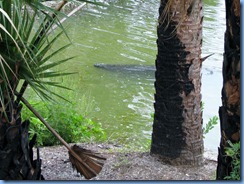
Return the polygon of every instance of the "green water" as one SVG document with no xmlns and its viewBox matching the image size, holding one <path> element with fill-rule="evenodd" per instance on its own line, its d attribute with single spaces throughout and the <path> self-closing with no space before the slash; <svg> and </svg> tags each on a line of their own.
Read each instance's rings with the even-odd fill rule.
<svg viewBox="0 0 244 184">
<path fill-rule="evenodd" d="M 143 147 L 151 137 L 152 125 L 152 120 L 151 115 L 154 111 L 153 105 L 154 99 L 154 73 L 132 72 L 118 71 L 116 72 L 103 70 L 92 66 L 96 63 L 119 64 L 154 65 L 157 51 L 156 42 L 156 29 L 158 13 L 159 1 L 150 0 L 146 1 L 138 0 L 112 0 L 106 1 L 109 7 L 100 7 L 92 5 L 87 5 L 73 17 L 64 23 L 64 26 L 68 28 L 68 33 L 73 44 L 68 50 L 59 55 L 65 57 L 76 55 L 77 57 L 62 67 L 65 70 L 78 72 L 76 74 L 62 79 L 63 84 L 73 89 L 72 93 L 68 92 L 63 94 L 74 102 L 78 102 L 75 108 L 94 120 L 101 123 L 108 135 L 109 140 L 128 145 L 133 144 L 139 147 Z M 221 75 L 221 65 L 223 49 L 224 15 L 223 9 L 224 5 L 221 1 L 216 0 L 214 1 L 205 1 L 205 18 L 203 36 L 203 56 L 210 54 L 214 52 L 216 54 L 203 64 L 203 100 L 205 104 L 204 119 L 205 123 L 213 115 L 217 115 L 220 103 Z M 215 135 L 214 142 L 207 135 L 205 143 L 207 148 L 217 148 L 219 140 Z M 59 42 L 60 45 L 64 44 L 65 39 Z M 213 131 L 218 134 L 218 127 Z M 90 107 L 84 111 L 86 105 Z M 214 80 L 218 82 L 216 86 L 216 82 L 212 84 Z"/>
</svg>

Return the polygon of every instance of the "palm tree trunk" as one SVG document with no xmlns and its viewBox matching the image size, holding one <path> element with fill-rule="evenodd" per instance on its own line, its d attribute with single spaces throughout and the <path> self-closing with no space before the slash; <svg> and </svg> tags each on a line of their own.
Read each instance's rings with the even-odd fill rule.
<svg viewBox="0 0 244 184">
<path fill-rule="evenodd" d="M 232 143 L 236 143 L 240 141 L 240 0 L 226 0 L 226 23 L 225 42 L 225 46 L 223 68 L 223 77 L 222 100 L 222 105 L 219 109 L 220 122 L 221 128 L 221 137 L 219 151 L 218 155 L 217 178 L 219 180 L 223 179 L 227 176 L 229 176 L 232 169 L 231 163 L 232 159 L 225 154 L 225 148 L 229 146 L 228 141 L 229 139 Z"/>
<path fill-rule="evenodd" d="M 184 1 L 171 0 L 171 5 L 168 11 L 168 19 L 163 12 L 170 0 L 161 0 L 159 11 L 159 24 L 157 30 L 158 39 L 157 40 L 158 52 L 156 60 L 155 87 L 156 92 L 154 105 L 155 111 L 153 126 L 151 153 L 160 155 L 166 162 L 177 165 L 201 165 L 203 161 L 203 147 L 202 124 L 201 99 L 201 63 L 202 27 L 203 13 L 202 6 L 202 0 L 190 1 L 192 0 Z M 182 10 L 182 4 L 184 8 Z M 165 19 L 161 17 L 166 17 Z"/>
<path fill-rule="evenodd" d="M 38 180 L 43 179 L 41 172 L 41 161 L 39 157 L 39 150 L 37 150 L 37 159 L 33 161 L 33 152 L 32 150 L 35 143 L 35 135 L 29 143 L 28 129 L 29 131 L 29 121 L 22 122 L 21 117 L 21 111 L 22 105 L 14 102 L 14 95 L 9 94 L 7 98 L 6 96 L 4 107 L 1 105 L 0 128 L 0 180 Z"/>
</svg>

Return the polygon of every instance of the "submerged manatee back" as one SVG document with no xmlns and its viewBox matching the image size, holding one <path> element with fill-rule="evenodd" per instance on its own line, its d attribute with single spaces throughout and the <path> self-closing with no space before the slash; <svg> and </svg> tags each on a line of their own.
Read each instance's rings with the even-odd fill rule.
<svg viewBox="0 0 244 184">
<path fill-rule="evenodd" d="M 153 73 L 156 69 L 155 70 L 155 66 L 149 65 L 134 65 L 126 64 L 128 65 L 124 64 L 110 64 L 98 63 L 93 65 L 95 66 L 93 67 L 101 68 L 106 70 L 124 72 L 128 71 L 141 72 L 148 72 L 148 71 Z"/>
</svg>

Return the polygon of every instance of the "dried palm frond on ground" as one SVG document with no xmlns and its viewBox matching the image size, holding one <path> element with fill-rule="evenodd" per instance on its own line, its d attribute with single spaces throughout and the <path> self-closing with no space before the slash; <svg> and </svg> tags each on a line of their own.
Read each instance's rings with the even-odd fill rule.
<svg viewBox="0 0 244 184">
<path fill-rule="evenodd" d="M 98 174 L 99 174 L 102 169 L 104 162 L 106 159 L 98 154 L 94 153 L 91 151 L 80 147 L 75 144 L 71 148 L 79 157 L 83 162 L 79 162 L 76 158 L 72 153 L 73 152 L 69 152 L 69 158 L 73 168 L 80 172 L 86 179 L 90 179 L 94 177 Z"/>
<path fill-rule="evenodd" d="M 93 180 L 215 180 L 216 163 L 217 155 L 210 152 L 209 151 L 204 153 L 204 165 L 200 167 L 195 167 L 173 166 L 165 164 L 158 158 L 150 155 L 149 152 L 128 152 L 124 150 L 123 152 L 119 151 L 124 148 L 116 145 L 108 144 L 77 144 L 85 149 L 89 149 L 95 152 L 103 153 L 101 154 L 107 158 L 102 170 Z M 55 146 L 53 147 L 46 147 L 40 148 L 40 156 L 42 160 L 42 174 L 46 180 L 85 180 L 85 178 L 80 176 L 81 175 L 71 168 L 71 164 L 68 159 L 69 157 L 65 147 L 61 146 Z"/>
</svg>

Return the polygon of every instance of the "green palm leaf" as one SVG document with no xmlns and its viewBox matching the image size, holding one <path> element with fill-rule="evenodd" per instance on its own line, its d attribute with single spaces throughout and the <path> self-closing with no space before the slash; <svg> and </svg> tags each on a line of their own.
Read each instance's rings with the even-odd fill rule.
<svg viewBox="0 0 244 184">
<path fill-rule="evenodd" d="M 21 79 L 25 81 L 24 84 L 25 88 L 21 89 L 21 93 L 25 91 L 27 84 L 29 84 L 38 95 L 43 98 L 48 100 L 52 99 L 50 95 L 60 96 L 51 91 L 52 87 L 61 87 L 65 89 L 69 89 L 55 82 L 50 82 L 50 78 L 73 74 L 72 72 L 65 72 L 55 71 L 55 67 L 74 58 L 75 57 L 69 57 L 64 59 L 53 61 L 53 58 L 61 52 L 68 48 L 71 44 L 67 44 L 51 52 L 49 52 L 63 33 L 69 39 L 65 30 L 57 16 L 61 13 L 54 9 L 46 6 L 38 0 L 0 0 L 0 80 L 1 89 L 0 92 L 0 99 L 2 108 L 5 103 L 13 98 L 16 89 L 19 84 Z M 59 31 L 55 36 L 49 34 L 53 32 L 52 28 L 55 26 L 58 27 Z M 101 5 L 102 4 L 95 1 L 78 0 L 80 1 L 97 5 Z M 6 94 L 8 94 L 7 100 L 6 98 Z M 63 1 L 63 6 L 66 1 Z"/>
<path fill-rule="evenodd" d="M 39 74 L 42 72 L 47 71 L 47 70 L 52 68 L 63 63 L 68 61 L 74 58 L 75 57 L 70 57 L 68 58 L 54 62 L 51 62 L 51 63 L 44 66 L 40 67 L 35 71 Z M 56 52 L 59 53 L 61 52 Z"/>
<path fill-rule="evenodd" d="M 58 22 L 47 13 L 45 13 L 41 10 L 48 10 L 49 12 L 54 11 L 46 7 L 37 1 L 18 1 L 2 0 L 0 3 L 0 45 L 1 65 L 0 76 L 2 81 L 1 84 L 1 90 L 6 91 L 1 94 L 7 93 L 7 94 L 14 90 L 12 84 L 12 79 L 15 78 L 16 86 L 21 78 L 29 83 L 40 95 L 44 95 L 45 99 L 50 91 L 45 85 L 50 85 L 59 86 L 54 83 L 48 83 L 38 79 L 38 77 L 42 78 L 53 77 L 71 74 L 71 72 L 62 73 L 60 72 L 47 72 L 44 70 L 48 70 L 73 58 L 73 56 L 64 60 L 54 62 L 50 62 L 53 57 L 68 47 L 70 44 L 64 46 L 45 57 L 45 56 L 56 41 L 64 32 L 63 28 L 58 35 L 49 41 L 49 34 L 53 25 L 58 24 Z M 30 11 L 30 8 L 26 8 L 28 4 L 34 11 Z M 2 94 L 1 98 L 1 102 L 3 102 L 4 97 Z M 37 23 L 36 19 L 40 19 L 40 23 Z M 18 65 L 20 69 L 17 71 L 16 69 Z M 48 64 L 44 65 L 47 61 Z"/>
</svg>

